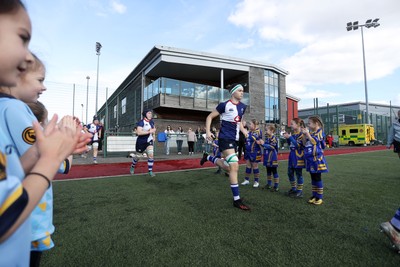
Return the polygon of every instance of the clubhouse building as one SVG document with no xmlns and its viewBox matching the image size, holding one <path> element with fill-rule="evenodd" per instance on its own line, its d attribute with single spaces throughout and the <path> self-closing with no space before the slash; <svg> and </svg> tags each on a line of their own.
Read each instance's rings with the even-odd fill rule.
<svg viewBox="0 0 400 267">
<path fill-rule="evenodd" d="M 241 101 L 248 105 L 245 115 L 245 121 L 256 119 L 262 123 L 275 123 L 279 125 L 287 125 L 291 118 L 297 117 L 297 103 L 300 99 L 286 94 L 286 81 L 287 71 L 275 65 L 231 57 L 164 46 L 154 46 L 98 111 L 100 118 L 109 132 L 130 132 L 141 118 L 142 110 L 147 109 L 153 110 L 157 130 L 162 131 L 170 124 L 175 131 L 178 126 L 183 127 L 185 133 L 190 126 L 194 131 L 197 127 L 204 127 L 206 116 L 221 102 L 230 99 L 229 90 L 233 84 L 239 83 L 244 86 L 244 99 Z M 218 127 L 218 121 L 213 121 L 214 125 Z"/>
</svg>

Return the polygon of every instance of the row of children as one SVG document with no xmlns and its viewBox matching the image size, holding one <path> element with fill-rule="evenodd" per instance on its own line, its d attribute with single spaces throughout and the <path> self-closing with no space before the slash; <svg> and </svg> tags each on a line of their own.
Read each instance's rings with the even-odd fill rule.
<svg viewBox="0 0 400 267">
<path fill-rule="evenodd" d="M 80 121 L 71 116 L 65 116 L 59 122 L 56 114 L 48 123 L 44 107 L 36 104 L 39 97 L 46 89 L 43 83 L 45 76 L 45 68 L 41 61 L 29 51 L 28 47 L 32 32 L 30 19 L 21 1 L 17 0 L 0 1 L 0 122 L 0 266 L 39 266 L 42 251 L 48 250 L 54 246 L 50 235 L 55 231 L 52 222 L 52 180 L 57 172 L 68 172 L 73 153 L 82 153 L 86 148 L 86 143 L 90 140 L 90 136 L 81 132 Z M 37 123 L 36 114 L 43 124 Z M 38 113 L 33 113 L 37 107 Z"/>
<path fill-rule="evenodd" d="M 320 205 L 323 203 L 323 183 L 321 177 L 322 173 L 328 172 L 327 164 L 323 152 L 325 146 L 322 120 L 317 116 L 311 116 L 308 120 L 308 130 L 302 119 L 296 118 L 291 121 L 291 134 L 286 132 L 281 134 L 287 139 L 290 149 L 288 167 L 288 177 L 292 188 L 287 192 L 290 197 L 303 198 L 303 188 L 304 180 L 302 174 L 304 167 L 311 174 L 312 186 L 312 195 L 308 201 L 309 204 Z M 279 139 L 276 135 L 276 128 L 272 123 L 265 126 L 265 140 L 257 120 L 253 119 L 250 123 L 245 145 L 245 151 L 244 158 L 246 162 L 245 179 L 240 185 L 249 185 L 251 173 L 253 173 L 254 179 L 253 187 L 257 189 L 260 185 L 260 175 L 259 164 L 262 160 L 267 172 L 267 179 L 266 184 L 263 188 L 274 192 L 278 192 L 280 179 L 277 169 L 278 163 Z M 209 155 L 205 153 L 200 163 L 203 165 L 206 160 L 216 163 L 221 156 L 218 145 L 218 136 L 213 142 L 213 156 Z M 219 170 L 223 167 L 218 166 Z M 228 168 L 224 168 L 228 171 Z"/>
</svg>

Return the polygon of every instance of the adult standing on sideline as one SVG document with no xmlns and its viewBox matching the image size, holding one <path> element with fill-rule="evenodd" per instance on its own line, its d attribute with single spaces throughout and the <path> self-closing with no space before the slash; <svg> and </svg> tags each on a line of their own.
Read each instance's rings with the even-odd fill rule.
<svg viewBox="0 0 400 267">
<path fill-rule="evenodd" d="M 164 131 L 166 135 L 166 139 L 164 145 L 165 150 L 165 154 L 168 155 L 170 154 L 170 143 L 169 143 L 171 138 L 171 134 L 174 134 L 175 133 L 172 129 L 170 125 L 168 125 L 166 130 Z"/>
<path fill-rule="evenodd" d="M 104 131 L 104 127 L 103 123 L 99 122 L 100 129 L 99 130 L 99 142 L 98 151 L 102 151 L 103 149 L 103 145 Z"/>
<path fill-rule="evenodd" d="M 180 156 L 182 153 L 183 137 L 184 133 L 185 134 L 182 128 L 182 127 L 179 126 L 177 131 L 176 132 L 177 136 L 176 137 L 177 148 L 177 152 Z"/>
<path fill-rule="evenodd" d="M 204 131 L 200 128 L 202 127 L 198 126 L 195 132 L 196 136 L 196 142 L 195 147 L 196 145 L 195 152 L 201 152 L 203 151 L 202 147 L 203 147 L 204 138 L 202 134 L 204 134 Z"/>
<path fill-rule="evenodd" d="M 226 162 L 229 166 L 229 173 L 230 185 L 233 196 L 233 206 L 242 210 L 251 210 L 248 206 L 244 204 L 239 194 L 238 175 L 239 166 L 238 162 L 239 160 L 236 154 L 237 142 L 239 139 L 239 131 L 242 131 L 246 138 L 248 134 L 241 122 L 247 106 L 239 101 L 243 98 L 244 87 L 238 83 L 230 90 L 231 98 L 227 101 L 221 103 L 206 117 L 206 138 L 213 141 L 214 137 L 210 130 L 212 121 L 215 118 L 219 116 L 221 121 L 221 125 L 219 135 L 219 147 L 224 157 Z M 211 161 L 216 165 L 221 166 L 224 160 L 220 159 L 216 159 L 205 152 L 200 162 L 202 166 L 207 160 Z"/>
<path fill-rule="evenodd" d="M 196 141 L 197 143 L 197 138 L 195 132 L 191 129 L 193 128 L 189 128 L 187 136 L 188 144 L 189 155 L 193 155 L 194 153 L 194 145 Z"/>
<path fill-rule="evenodd" d="M 144 110 L 142 114 L 144 118 L 138 122 L 136 130 L 137 137 L 135 151 L 136 149 L 136 153 L 140 153 L 143 155 L 145 152 L 148 159 L 148 172 L 151 177 L 153 177 L 156 175 L 153 172 L 154 158 L 154 135 L 156 131 L 155 125 L 152 119 L 153 114 L 151 110 Z M 133 154 L 132 163 L 130 169 L 130 174 L 133 175 L 135 167 L 139 160 L 139 156 L 137 154 Z"/>
<path fill-rule="evenodd" d="M 388 136 L 387 148 L 390 149 L 391 145 L 393 144 L 394 149 L 394 153 L 397 153 L 400 160 L 400 111 L 399 109 L 397 120 L 394 122 L 393 123 L 389 131 Z"/>
</svg>

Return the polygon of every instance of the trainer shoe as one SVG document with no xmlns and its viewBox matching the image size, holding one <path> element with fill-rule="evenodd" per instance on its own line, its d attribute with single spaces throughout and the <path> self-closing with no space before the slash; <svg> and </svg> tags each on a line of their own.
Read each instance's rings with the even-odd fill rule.
<svg viewBox="0 0 400 267">
<path fill-rule="evenodd" d="M 380 225 L 380 229 L 389 239 L 391 243 L 393 248 L 400 253 L 400 232 L 396 230 L 390 222 L 385 222 Z"/>
<path fill-rule="evenodd" d="M 250 181 L 249 183 L 249 180 L 245 180 L 245 181 L 240 184 L 243 185 L 249 185 Z"/>
<path fill-rule="evenodd" d="M 151 171 L 148 172 L 148 173 L 150 177 L 155 177 L 156 175 Z"/>
<path fill-rule="evenodd" d="M 206 152 L 202 154 L 204 155 L 203 156 L 200 161 L 200 164 L 202 167 L 207 160 L 207 158 L 209 154 Z"/>
<path fill-rule="evenodd" d="M 267 185 L 264 186 L 263 189 L 268 190 L 272 189 L 272 186 L 267 184 Z"/>
<path fill-rule="evenodd" d="M 297 193 L 293 195 L 289 195 L 292 197 L 297 198 L 303 198 L 303 191 L 297 191 Z"/>
<path fill-rule="evenodd" d="M 308 201 L 309 204 L 313 204 L 316 200 L 316 197 L 312 196 L 314 197 L 311 197 Z"/>
<path fill-rule="evenodd" d="M 259 186 L 259 182 L 254 182 L 253 187 L 254 188 L 258 188 Z"/>
<path fill-rule="evenodd" d="M 93 160 L 94 165 L 95 164 L 98 164 L 97 160 Z"/>
<path fill-rule="evenodd" d="M 279 187 L 273 187 L 271 190 L 271 192 L 279 192 Z"/>
<path fill-rule="evenodd" d="M 317 205 L 321 205 L 323 202 L 323 200 L 319 198 L 315 198 L 315 201 L 311 204 Z"/>
<path fill-rule="evenodd" d="M 130 168 L 130 174 L 133 175 L 134 175 L 134 168 L 132 165 Z"/>
<path fill-rule="evenodd" d="M 238 200 L 233 201 L 233 206 L 242 210 L 246 211 L 250 211 L 250 208 L 242 202 L 242 199 L 238 199 Z"/>
<path fill-rule="evenodd" d="M 290 189 L 285 195 L 292 196 L 296 195 L 297 191 L 297 190 Z"/>
</svg>

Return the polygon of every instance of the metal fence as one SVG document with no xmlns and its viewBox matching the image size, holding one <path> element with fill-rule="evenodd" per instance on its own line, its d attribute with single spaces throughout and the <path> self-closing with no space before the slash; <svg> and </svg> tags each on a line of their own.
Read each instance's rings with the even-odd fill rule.
<svg viewBox="0 0 400 267">
<path fill-rule="evenodd" d="M 313 109 L 309 111 L 305 114 L 302 112 L 298 112 L 302 114 L 298 116 L 307 121 L 308 116 L 313 115 L 319 115 L 323 121 L 324 125 L 324 130 L 326 134 L 331 133 L 334 135 L 339 135 L 339 124 L 363 124 L 367 123 L 367 115 L 365 111 L 359 109 L 346 107 L 338 105 L 330 105 L 327 103 L 319 103 L 319 105 L 315 105 Z M 375 138 L 385 144 L 387 140 L 388 132 L 392 123 L 394 119 L 397 115 L 397 109 L 389 107 L 390 112 L 380 113 L 370 113 L 369 118 L 370 124 L 374 125 L 375 134 Z"/>
</svg>

